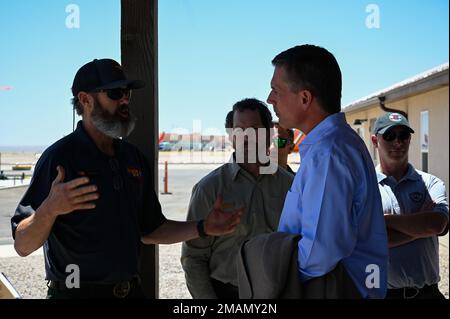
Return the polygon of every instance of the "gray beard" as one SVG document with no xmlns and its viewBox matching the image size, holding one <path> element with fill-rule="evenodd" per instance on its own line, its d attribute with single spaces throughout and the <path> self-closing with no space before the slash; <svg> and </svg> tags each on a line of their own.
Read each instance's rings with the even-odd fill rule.
<svg viewBox="0 0 450 319">
<path fill-rule="evenodd" d="M 115 114 L 113 115 L 109 114 L 101 108 L 100 103 L 101 102 L 95 101 L 94 111 L 91 116 L 92 122 L 95 127 L 102 133 L 112 138 L 126 137 L 134 130 L 137 118 L 129 110 L 129 118 L 123 121 L 119 116 Z"/>
</svg>

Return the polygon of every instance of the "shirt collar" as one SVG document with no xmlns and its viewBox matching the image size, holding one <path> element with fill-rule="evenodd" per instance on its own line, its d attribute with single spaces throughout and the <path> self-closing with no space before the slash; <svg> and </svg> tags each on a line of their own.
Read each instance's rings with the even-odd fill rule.
<svg viewBox="0 0 450 319">
<path fill-rule="evenodd" d="M 231 172 L 233 182 L 235 180 L 241 168 L 236 162 L 235 157 L 235 153 L 234 151 L 230 157 L 229 161 L 228 161 Z"/>
<path fill-rule="evenodd" d="M 346 113 L 340 112 L 339 113 L 335 113 L 328 116 L 324 119 L 309 132 L 305 138 L 300 144 L 300 146 L 303 145 L 314 144 L 321 140 L 323 136 L 327 133 L 332 129 L 334 129 L 338 126 L 347 125 L 345 114 Z"/>
<path fill-rule="evenodd" d="M 231 166 L 232 180 L 235 181 L 239 172 L 241 168 L 240 167 L 237 163 L 232 163 Z"/>
<path fill-rule="evenodd" d="M 328 133 L 332 130 L 336 130 L 337 127 L 341 127 L 347 124 L 346 120 L 345 113 L 341 112 L 339 113 L 335 113 L 328 116 L 324 119 L 309 132 L 305 138 L 299 145 L 299 152 L 301 158 L 305 158 L 307 153 L 311 146 L 317 143 L 322 140 L 323 136 Z"/>
<path fill-rule="evenodd" d="M 77 122 L 77 127 L 74 132 L 75 137 L 84 145 L 86 145 L 89 149 L 89 150 L 98 155 L 105 158 L 109 158 L 109 156 L 100 151 L 92 139 L 83 127 L 82 120 L 81 120 Z M 122 153 L 123 150 L 121 140 L 119 139 L 114 139 L 113 141 L 113 145 L 115 153 L 115 157 L 119 157 L 119 153 Z"/>
<path fill-rule="evenodd" d="M 232 178 L 233 181 L 235 181 L 241 169 L 242 170 L 243 170 L 237 162 L 236 163 L 235 157 L 235 153 L 233 152 L 232 156 L 231 156 L 229 161 Z M 278 166 L 277 169 L 275 173 L 271 174 L 272 176 L 278 173 Z M 250 175 L 250 173 L 246 172 L 246 173 Z M 260 176 L 261 178 L 261 175 Z"/>
<path fill-rule="evenodd" d="M 376 171 L 377 179 L 378 183 L 379 183 L 388 177 L 381 171 L 381 165 L 379 164 L 375 167 Z"/>
<path fill-rule="evenodd" d="M 422 177 L 417 173 L 417 172 L 412 165 L 408 163 L 408 170 L 406 174 L 402 179 L 408 179 L 413 181 L 418 180 Z"/>
<path fill-rule="evenodd" d="M 407 173 L 403 176 L 399 182 L 399 183 L 404 180 L 410 180 L 414 181 L 419 179 L 421 178 L 420 176 L 411 164 L 408 163 L 408 168 Z M 381 170 L 381 166 L 379 163 L 376 167 L 377 178 L 378 182 L 379 183 L 384 180 L 388 178 L 388 176 L 384 174 Z"/>
</svg>

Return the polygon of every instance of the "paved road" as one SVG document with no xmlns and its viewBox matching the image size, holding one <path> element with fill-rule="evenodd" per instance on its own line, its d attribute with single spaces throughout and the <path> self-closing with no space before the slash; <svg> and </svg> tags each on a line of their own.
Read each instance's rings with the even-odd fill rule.
<svg viewBox="0 0 450 319">
<path fill-rule="evenodd" d="M 18 203 L 24 194 L 27 188 L 26 185 L 22 187 L 11 188 L 5 189 L 0 189 L 0 245 L 8 244 L 12 244 L 11 232 L 10 219 L 12 215 L 13 215 Z"/>
</svg>

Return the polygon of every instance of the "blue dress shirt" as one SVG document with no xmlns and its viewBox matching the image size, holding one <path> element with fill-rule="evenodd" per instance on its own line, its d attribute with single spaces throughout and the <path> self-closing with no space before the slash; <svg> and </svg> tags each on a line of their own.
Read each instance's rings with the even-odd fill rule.
<svg viewBox="0 0 450 319">
<path fill-rule="evenodd" d="M 363 298 L 384 298 L 387 286 L 387 272 L 388 254 L 387 237 L 380 195 L 378 188 L 377 177 L 372 160 L 363 141 L 351 127 L 347 124 L 344 113 L 338 113 L 329 116 L 316 126 L 300 144 L 301 164 L 286 198 L 278 230 L 284 232 L 300 234 L 298 262 L 301 281 L 321 276 L 331 271 L 341 261 Z"/>
</svg>

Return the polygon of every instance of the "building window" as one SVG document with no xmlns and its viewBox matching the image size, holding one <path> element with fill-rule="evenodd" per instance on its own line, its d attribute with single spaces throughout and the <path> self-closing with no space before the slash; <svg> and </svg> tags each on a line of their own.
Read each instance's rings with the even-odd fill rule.
<svg viewBox="0 0 450 319">
<path fill-rule="evenodd" d="M 429 112 L 427 111 L 422 111 L 420 114 L 420 145 L 421 155 L 422 167 L 422 171 L 427 172 L 428 172 L 428 164 L 429 142 Z"/>
</svg>

